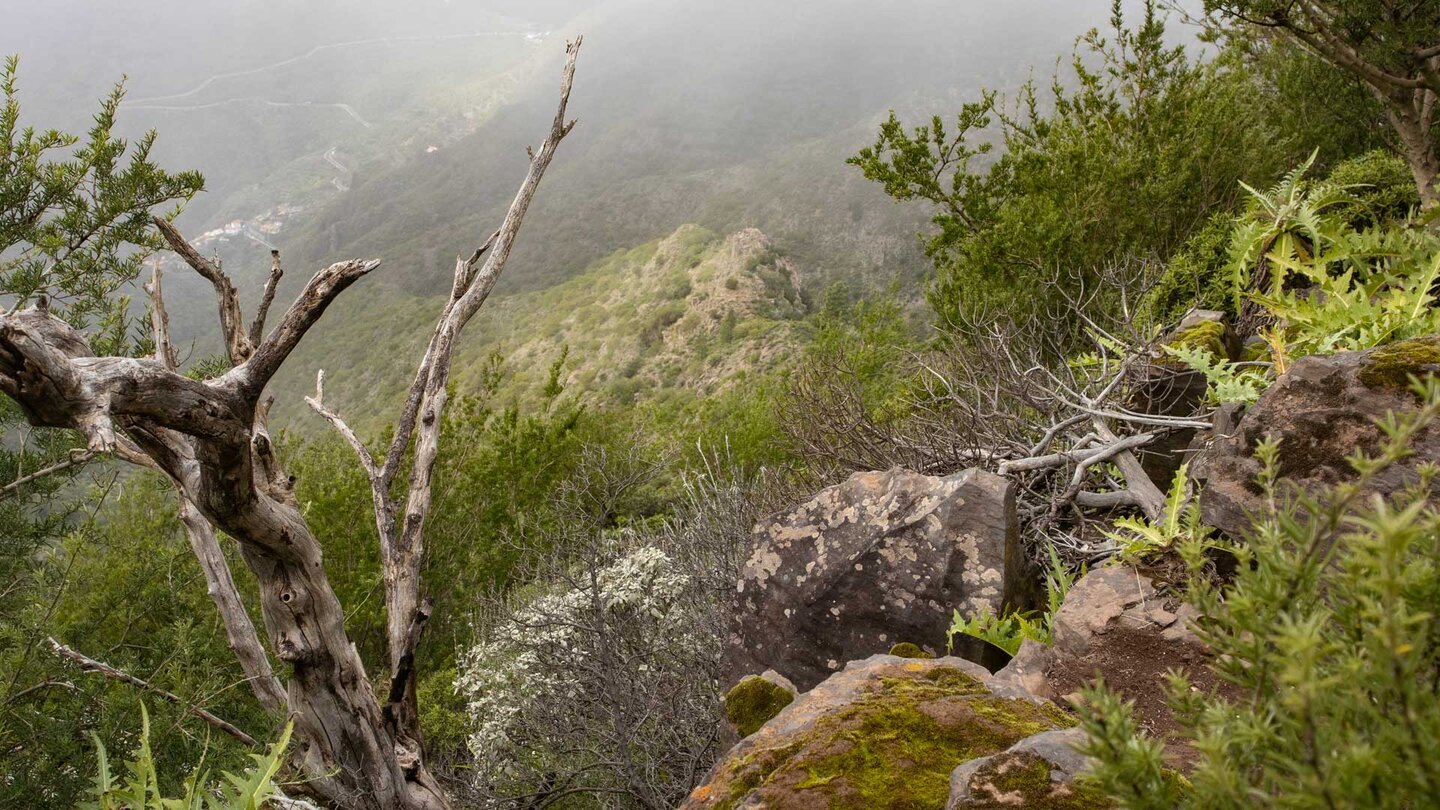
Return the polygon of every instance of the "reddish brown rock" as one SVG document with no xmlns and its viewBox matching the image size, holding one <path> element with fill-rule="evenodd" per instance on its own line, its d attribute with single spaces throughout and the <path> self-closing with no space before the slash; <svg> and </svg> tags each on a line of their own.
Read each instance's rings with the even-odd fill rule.
<svg viewBox="0 0 1440 810">
<path fill-rule="evenodd" d="M 1385 436 L 1375 422 L 1389 413 L 1415 410 L 1418 398 L 1406 388 L 1408 375 L 1428 375 L 1440 368 L 1440 337 L 1399 342 L 1376 350 L 1300 358 L 1245 414 L 1234 431 L 1215 438 L 1197 459 L 1191 473 L 1204 485 L 1201 500 L 1202 519 L 1234 539 L 1244 539 L 1262 505 L 1261 492 L 1255 481 L 1262 468 L 1254 453 L 1256 445 L 1266 437 L 1280 441 L 1279 476 L 1313 492 L 1356 479 L 1347 458 L 1357 451 L 1377 453 Z M 1365 494 L 1389 495 L 1416 481 L 1416 465 L 1440 460 L 1440 425 L 1431 425 L 1413 440 L 1414 455 L 1380 474 Z"/>
</svg>

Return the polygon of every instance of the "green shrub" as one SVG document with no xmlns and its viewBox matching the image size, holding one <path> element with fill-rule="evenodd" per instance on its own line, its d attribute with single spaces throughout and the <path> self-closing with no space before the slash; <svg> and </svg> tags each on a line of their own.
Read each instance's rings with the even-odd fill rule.
<svg viewBox="0 0 1440 810">
<path fill-rule="evenodd" d="M 1188 597 L 1204 617 L 1196 629 L 1215 654 L 1211 667 L 1230 687 L 1229 698 L 1192 689 L 1184 675 L 1171 676 L 1171 706 L 1200 758 L 1187 784 L 1166 779 L 1160 764 L 1165 744 L 1136 727 L 1127 704 L 1097 688 L 1083 714 L 1089 741 L 1085 751 L 1100 763 L 1095 777 L 1124 806 L 1132 808 L 1252 808 L 1257 806 L 1403 808 L 1431 806 L 1440 783 L 1440 693 L 1434 686 L 1440 667 L 1440 513 L 1429 498 L 1438 468 L 1426 463 L 1411 486 L 1387 501 L 1362 501 L 1360 491 L 1411 451 L 1413 437 L 1440 416 L 1440 385 L 1433 378 L 1422 388 L 1423 408 L 1381 420 L 1387 439 L 1376 456 L 1356 455 L 1357 482 L 1320 492 L 1291 491 L 1276 474 L 1284 448 L 1268 443 L 1256 449 L 1265 469 L 1259 481 L 1267 504 L 1245 543 L 1228 547 L 1238 560 L 1233 583 L 1218 585 L 1196 575 Z M 1205 555 L 1192 542 L 1186 556 L 1197 575 Z"/>
<path fill-rule="evenodd" d="M 1229 246 L 1235 218 L 1231 213 L 1224 211 L 1212 214 L 1201 228 L 1189 237 L 1179 251 L 1174 255 L 1149 291 L 1142 305 L 1144 320 L 1163 326 L 1177 322 L 1192 308 L 1218 310 L 1233 318 L 1236 314 L 1228 270 Z"/>
<path fill-rule="evenodd" d="M 1389 150 L 1377 149 L 1340 163 L 1327 175 L 1327 184 L 1348 189 L 1354 196 L 1354 201 L 1340 206 L 1337 211 L 1352 227 L 1358 229 L 1405 221 L 1419 205 L 1419 197 L 1412 174 L 1404 161 Z"/>
<path fill-rule="evenodd" d="M 288 724 L 277 742 L 263 755 L 252 755 L 255 765 L 239 775 L 223 771 L 220 779 L 211 783 L 203 761 L 195 765 L 183 784 L 183 796 L 172 799 L 163 797 L 156 762 L 151 750 L 149 717 L 142 704 L 142 727 L 133 760 L 125 763 L 126 777 L 118 778 L 111 772 L 106 751 L 98 736 L 93 737 L 97 751 L 97 771 L 92 802 L 84 805 L 89 810 L 229 810 L 257 810 L 268 806 L 271 799 L 279 793 L 275 779 L 284 762 L 284 752 L 289 743 L 292 727 Z"/>
</svg>

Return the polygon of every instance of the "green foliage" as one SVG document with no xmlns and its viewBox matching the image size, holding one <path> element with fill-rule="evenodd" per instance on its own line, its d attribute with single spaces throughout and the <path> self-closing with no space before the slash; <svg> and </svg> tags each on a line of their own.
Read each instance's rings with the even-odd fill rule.
<svg viewBox="0 0 1440 810">
<path fill-rule="evenodd" d="M 1349 190 L 1328 184 L 1310 184 L 1304 176 L 1314 163 L 1317 154 L 1312 153 L 1308 160 L 1288 172 L 1269 190 L 1261 192 L 1241 182 L 1250 195 L 1250 205 L 1232 233 L 1230 250 L 1231 286 L 1236 312 L 1241 309 L 1245 292 L 1254 288 L 1262 291 L 1279 290 L 1286 280 L 1284 262 L 1305 261 L 1321 242 L 1321 217 L 1329 209 L 1355 201 Z"/>
<path fill-rule="evenodd" d="M 1198 500 L 1190 498 L 1189 462 L 1181 465 L 1175 475 L 1165 501 L 1163 515 L 1154 522 L 1140 516 L 1127 516 L 1116 519 L 1113 529 L 1103 530 L 1103 534 L 1117 545 L 1119 560 L 1134 562 L 1168 550 L 1183 542 L 1204 543 L 1210 531 L 1201 522 Z"/>
<path fill-rule="evenodd" d="M 94 801 L 81 806 L 87 810 L 262 810 L 278 792 L 275 779 L 284 762 L 284 752 L 288 745 L 293 726 L 288 723 L 277 742 L 263 755 L 251 755 L 254 764 L 241 774 L 222 772 L 220 781 L 208 785 L 209 773 L 205 768 L 203 759 L 193 767 L 184 782 L 182 796 L 175 798 L 165 798 L 161 789 L 156 760 L 150 746 L 150 722 L 148 713 L 142 705 L 142 727 L 134 759 L 125 763 L 126 777 L 119 779 L 111 772 L 104 743 L 97 737 L 93 737 L 97 755 L 97 772 L 93 791 Z"/>
<path fill-rule="evenodd" d="M 1372 67 L 1395 76 L 1408 77 L 1422 73 L 1436 43 L 1436 31 L 1440 29 L 1440 7 L 1426 1 L 1396 4 L 1387 0 L 1324 0 L 1307 4 L 1303 10 L 1296 12 L 1294 4 L 1283 0 L 1204 0 L 1205 12 L 1222 13 L 1241 20 L 1285 28 L 1292 27 L 1317 41 L 1326 40 L 1326 46 L 1337 45 L 1345 51 L 1347 63 L 1368 62 Z M 1328 33 L 1318 33 L 1312 25 L 1313 14 L 1327 21 Z M 1327 41 L 1327 35 L 1337 36 L 1336 41 Z"/>
<path fill-rule="evenodd" d="M 999 648 L 1013 657 L 1027 638 L 1048 645 L 1051 641 L 1051 629 L 1053 618 L 1060 608 L 1068 591 L 1083 570 L 1077 575 L 1064 566 L 1052 547 L 1050 552 L 1050 566 L 1046 576 L 1047 604 L 1044 614 L 1035 619 L 1028 613 L 1009 612 L 999 617 L 985 607 L 980 613 L 967 619 L 957 610 L 953 612 L 951 625 L 947 633 L 947 654 L 953 650 L 953 643 L 955 635 L 964 635 L 979 639 Z"/>
<path fill-rule="evenodd" d="M 189 199 L 204 186 L 199 173 L 168 174 L 150 161 L 156 134 L 147 132 L 131 149 L 127 142 L 111 135 L 124 90 L 119 84 L 103 102 L 85 139 L 53 129 L 43 131 L 21 124 L 17 76 L 18 58 L 11 56 L 0 70 L 4 101 L 0 109 L 0 295 L 23 303 L 44 295 L 52 301 L 56 312 L 80 329 L 97 328 L 92 338 L 100 346 L 118 349 L 127 337 L 127 300 L 116 294 L 137 277 L 148 253 L 162 244 L 150 220 L 151 208 Z M 67 158 L 56 156 L 73 149 Z"/>
<path fill-rule="evenodd" d="M 1095 766 L 1089 775 L 1091 782 L 1098 785 L 1126 810 L 1179 808 L 1190 795 L 1187 782 L 1164 764 L 1164 745 L 1146 733 L 1134 719 L 1130 704 L 1105 688 L 1103 680 L 1097 679 L 1095 683 L 1081 691 L 1087 708 L 1081 714 L 1081 725 L 1088 738 L 1081 751 L 1095 760 Z"/>
<path fill-rule="evenodd" d="M 73 806 L 85 789 L 92 754 L 86 741 L 93 732 L 113 750 L 127 750 L 135 744 L 133 720 L 139 711 L 140 693 L 129 685 L 72 670 L 49 652 L 47 635 L 180 696 L 187 704 L 205 707 L 251 733 L 269 727 L 271 722 L 248 691 L 191 550 L 176 517 L 176 503 L 169 483 L 150 473 L 132 473 L 122 478 L 102 465 L 93 465 L 68 487 L 67 497 L 82 505 L 26 562 L 22 578 L 9 584 L 7 612 L 0 624 L 0 773 L 0 807 Z M 197 762 L 202 756 L 216 767 L 233 770 L 244 765 L 244 750 L 228 736 L 205 741 L 205 726 L 180 707 L 163 702 L 152 709 L 153 751 L 161 762 Z M 253 594 L 253 585 L 231 543 L 226 545 L 242 593 Z M 161 772 L 161 790 L 176 791 L 185 773 Z"/>
<path fill-rule="evenodd" d="M 1232 318 L 1239 314 L 1235 307 L 1228 270 L 1229 249 L 1234 223 L 1234 216 L 1228 210 L 1211 214 L 1202 226 L 1192 234 L 1171 258 L 1146 295 L 1143 305 L 1143 320 L 1161 326 L 1177 322 L 1192 308 L 1222 311 Z"/>
<path fill-rule="evenodd" d="M 1361 350 L 1391 342 L 1435 333 L 1440 327 L 1440 313 L 1434 308 L 1436 283 L 1440 278 L 1440 242 L 1419 232 L 1392 231 L 1324 239 L 1326 250 L 1308 261 L 1293 261 L 1271 254 L 1270 261 L 1304 283 L 1303 287 L 1274 294 L 1252 296 L 1286 325 L 1284 331 L 1289 353 L 1294 356 Z"/>
<path fill-rule="evenodd" d="M 1377 454 L 1351 457 L 1357 480 L 1318 493 L 1288 486 L 1278 473 L 1283 448 L 1267 443 L 1256 449 L 1263 471 L 1259 481 L 1266 506 L 1245 543 L 1229 547 L 1237 562 L 1233 583 L 1219 584 L 1196 577 L 1188 597 L 1205 617 L 1196 630 L 1216 655 L 1211 669 L 1233 689 L 1229 698 L 1192 689 L 1184 676 L 1172 675 L 1171 704 L 1201 758 L 1181 795 L 1162 786 L 1158 768 L 1163 744 L 1137 729 L 1125 705 L 1099 691 L 1083 714 L 1091 739 L 1087 752 L 1101 763 L 1099 779 L 1125 806 L 1136 808 L 1244 808 L 1272 804 L 1300 808 L 1349 807 L 1404 808 L 1429 804 L 1440 781 L 1440 696 L 1432 687 L 1440 661 L 1440 625 L 1435 621 L 1440 595 L 1440 515 L 1431 499 L 1438 468 L 1422 462 L 1411 484 L 1387 500 L 1362 498 L 1361 491 L 1412 453 L 1414 438 L 1440 417 L 1440 382 L 1415 385 L 1423 407 L 1379 419 L 1386 438 Z"/>
<path fill-rule="evenodd" d="M 1182 47 L 1167 44 L 1163 14 L 1149 1 L 1137 28 L 1127 28 L 1118 4 L 1113 9 L 1109 39 L 1095 30 L 1085 36 L 1070 65 L 1074 76 L 1055 79 L 1046 105 L 1032 82 L 1022 87 L 1012 111 L 993 90 L 963 106 L 952 131 L 939 117 L 908 132 L 894 114 L 882 125 L 877 142 L 850 160 L 898 200 L 924 200 L 934 206 L 936 231 L 925 244 L 937 271 L 927 295 L 942 325 L 992 310 L 1038 313 L 1061 297 L 1092 288 L 1100 270 L 1108 264 L 1172 254 L 1192 232 L 1197 212 L 1230 208 L 1237 200 L 1235 182 L 1246 176 L 1268 176 L 1289 158 L 1290 149 L 1266 120 L 1254 76 L 1239 60 L 1225 55 L 1211 62 L 1195 62 Z M 997 144 L 1004 154 L 990 161 Z"/>
<path fill-rule="evenodd" d="M 1412 188 L 1399 182 L 1394 158 L 1374 152 L 1338 166 L 1325 181 L 1309 181 L 1304 177 L 1315 156 L 1288 174 L 1267 193 L 1248 188 L 1253 201 L 1232 227 L 1228 275 L 1231 293 L 1230 312 L 1261 313 L 1277 327 L 1263 331 L 1273 362 L 1233 363 L 1206 350 L 1172 344 L 1163 351 L 1206 377 L 1210 403 L 1252 403 L 1294 357 L 1361 350 L 1440 332 L 1440 312 L 1434 307 L 1436 283 L 1440 280 L 1440 239 L 1427 230 L 1401 227 L 1389 217 L 1409 210 Z M 1168 296 L 1154 299 L 1155 309 L 1167 306 Z"/>
<path fill-rule="evenodd" d="M 1267 370 L 1251 366 L 1241 366 L 1211 352 L 1192 346 L 1179 345 L 1162 347 L 1166 354 L 1184 363 L 1187 367 L 1204 375 L 1207 383 L 1206 401 L 1213 404 L 1237 403 L 1250 404 L 1258 400 L 1270 381 Z"/>
<path fill-rule="evenodd" d="M 1404 222 L 1412 217 L 1420 203 L 1412 175 L 1403 160 L 1387 149 L 1374 149 L 1337 164 L 1327 176 L 1326 182 L 1332 186 L 1349 190 L 1352 200 L 1338 206 L 1335 213 L 1347 221 L 1351 227 L 1360 230 L 1370 227 Z"/>
<path fill-rule="evenodd" d="M 517 553 L 555 520 L 552 504 L 557 488 L 574 469 L 583 439 L 602 441 L 606 427 L 586 415 L 561 384 L 563 355 L 549 366 L 548 381 L 541 386 L 544 397 L 534 409 L 498 400 L 495 393 L 509 373 L 498 358 L 491 359 L 487 388 L 477 395 L 457 395 L 447 410 L 435 475 L 437 482 L 433 515 L 427 523 L 427 554 L 423 574 L 428 582 L 443 582 L 421 651 L 424 667 L 449 665 L 456 644 L 468 636 L 468 611 L 481 593 L 506 583 Z M 297 476 L 297 494 L 311 529 L 326 540 L 326 561 L 331 583 L 347 610 L 347 628 L 368 666 L 379 667 L 385 660 L 385 615 L 377 538 L 368 481 L 350 449 L 337 438 L 329 434 L 286 450 L 287 467 Z"/>
<path fill-rule="evenodd" d="M 1024 640 L 1029 639 L 1048 644 L 1050 640 L 1048 630 L 1043 621 L 1037 621 L 1022 613 L 1008 613 L 1003 616 L 998 616 L 986 607 L 968 619 L 962 617 L 958 610 L 954 611 L 951 625 L 947 633 L 947 653 L 952 651 L 954 636 L 964 635 L 979 639 L 999 648 L 1012 656 L 1016 654 Z"/>
</svg>

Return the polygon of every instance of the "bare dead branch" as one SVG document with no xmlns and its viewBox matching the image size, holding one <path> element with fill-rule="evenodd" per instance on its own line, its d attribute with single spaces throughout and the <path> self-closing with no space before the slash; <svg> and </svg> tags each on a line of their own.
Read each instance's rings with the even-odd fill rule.
<svg viewBox="0 0 1440 810">
<path fill-rule="evenodd" d="M 238 293 L 228 277 L 217 264 L 201 255 L 165 217 L 155 216 L 152 221 L 173 251 L 183 259 L 187 264 L 212 285 L 216 294 L 221 332 L 226 345 L 227 357 L 232 365 L 237 365 L 246 360 L 253 348 L 244 331 Z"/>
<path fill-rule="evenodd" d="M 259 345 L 262 340 L 269 309 L 273 302 L 278 284 L 283 275 L 279 250 L 271 250 L 272 264 L 271 271 L 263 290 L 262 297 L 249 330 L 249 340 L 252 345 Z"/>
<path fill-rule="evenodd" d="M 166 369 L 173 370 L 178 366 L 177 356 L 171 340 L 168 313 L 165 306 L 162 285 L 162 268 L 158 260 L 152 264 L 152 275 L 149 282 L 144 288 L 151 300 L 152 333 L 155 344 L 155 357 Z"/>
<path fill-rule="evenodd" d="M 88 657 L 62 644 L 52 637 L 47 637 L 47 641 L 56 655 L 73 663 L 84 672 L 98 674 L 148 692 L 183 708 L 189 713 L 217 729 L 233 737 L 248 747 L 257 748 L 260 744 L 255 739 L 237 727 L 201 707 L 195 705 L 175 694 L 100 661 Z"/>
<path fill-rule="evenodd" d="M 94 458 L 95 453 L 87 450 L 83 451 L 76 450 L 65 460 L 20 477 L 9 483 L 0 487 L 0 496 L 8 495 L 29 484 L 83 464 Z"/>
<path fill-rule="evenodd" d="M 288 702 L 284 689 L 274 674 L 258 635 L 238 591 L 213 527 L 184 495 L 179 495 L 179 515 L 193 552 L 199 561 L 207 583 L 207 592 L 217 608 L 226 631 L 227 640 L 239 663 L 248 683 L 262 706 L 273 714 L 285 713 Z"/>
<path fill-rule="evenodd" d="M 240 389 L 247 398 L 257 397 L 309 329 L 315 324 L 338 295 L 355 282 L 380 266 L 380 260 L 352 260 L 334 264 L 316 274 L 307 284 L 300 295 L 283 316 L 278 326 L 255 350 L 252 356 L 243 364 Z"/>
</svg>

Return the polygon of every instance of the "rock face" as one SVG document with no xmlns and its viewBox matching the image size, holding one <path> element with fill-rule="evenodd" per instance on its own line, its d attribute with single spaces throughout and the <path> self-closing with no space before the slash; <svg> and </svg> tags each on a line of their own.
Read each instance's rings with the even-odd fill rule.
<svg viewBox="0 0 1440 810">
<path fill-rule="evenodd" d="M 943 479 L 897 469 L 855 474 L 844 483 L 826 489 L 793 510 L 771 516 L 757 525 L 755 548 L 737 585 L 737 625 L 726 658 L 730 684 L 751 673 L 773 668 L 805 691 L 849 661 L 890 649 L 896 643 L 909 641 L 936 648 L 943 643 L 953 612 L 1002 611 L 1006 605 L 1030 608 L 1034 578 L 1026 576 L 1025 556 L 1020 546 L 1010 481 L 981 470 L 969 470 Z M 979 660 L 985 645 L 977 640 L 956 652 Z"/>
<path fill-rule="evenodd" d="M 1116 565 L 1094 569 L 1073 585 L 1052 621 L 1052 645 L 1027 640 L 1009 663 L 995 674 L 993 683 L 1024 691 L 1043 699 L 1060 699 L 1065 693 L 1058 690 L 1055 681 L 1073 673 L 1083 677 L 1096 670 L 1103 672 L 1111 640 L 1142 638 L 1178 665 L 1203 658 L 1202 645 L 1191 626 L 1198 614 L 1193 607 L 1161 596 L 1150 579 L 1129 566 Z M 1057 664 L 1067 672 L 1057 674 Z"/>
<path fill-rule="evenodd" d="M 1101 791 L 1090 785 L 1076 783 L 1076 777 L 1090 770 L 1092 763 L 1075 749 L 1085 740 L 1084 732 L 1076 728 L 1042 732 L 1024 739 L 1001 753 L 972 760 L 956 768 L 950 780 L 950 797 L 945 810 L 986 810 L 1012 807 L 1033 810 L 1083 810 L 1087 808 L 1108 808 L 1116 806 Z"/>
<path fill-rule="evenodd" d="M 1416 409 L 1417 398 L 1406 389 L 1407 374 L 1423 375 L 1440 369 L 1440 337 L 1401 342 L 1370 351 L 1306 357 L 1296 362 L 1245 414 L 1234 431 L 1215 439 L 1198 458 L 1191 472 L 1205 485 L 1201 499 L 1202 519 L 1233 538 L 1244 538 L 1253 522 L 1249 517 L 1261 508 L 1260 490 L 1254 481 L 1261 468 L 1253 453 L 1256 444 L 1266 436 L 1280 441 L 1280 475 L 1312 491 L 1355 479 L 1355 474 L 1345 458 L 1358 450 L 1376 452 L 1384 436 L 1374 421 L 1388 413 Z M 1415 480 L 1415 464 L 1440 460 L 1440 426 L 1432 425 L 1416 437 L 1413 456 L 1382 473 L 1369 491 L 1388 496 Z"/>
<path fill-rule="evenodd" d="M 1025 697 L 1009 697 L 988 687 L 989 673 L 977 664 L 953 657 L 926 660 L 877 655 L 852 663 L 794 701 L 767 724 L 732 748 L 681 807 L 685 810 L 848 808 L 912 808 L 916 810 L 942 810 L 949 802 L 952 771 L 973 759 L 998 754 L 1039 733 L 1072 727 L 1075 721 L 1054 705 Z M 1068 763 L 1060 769 L 1075 767 L 1055 746 L 1045 750 Z"/>
</svg>

